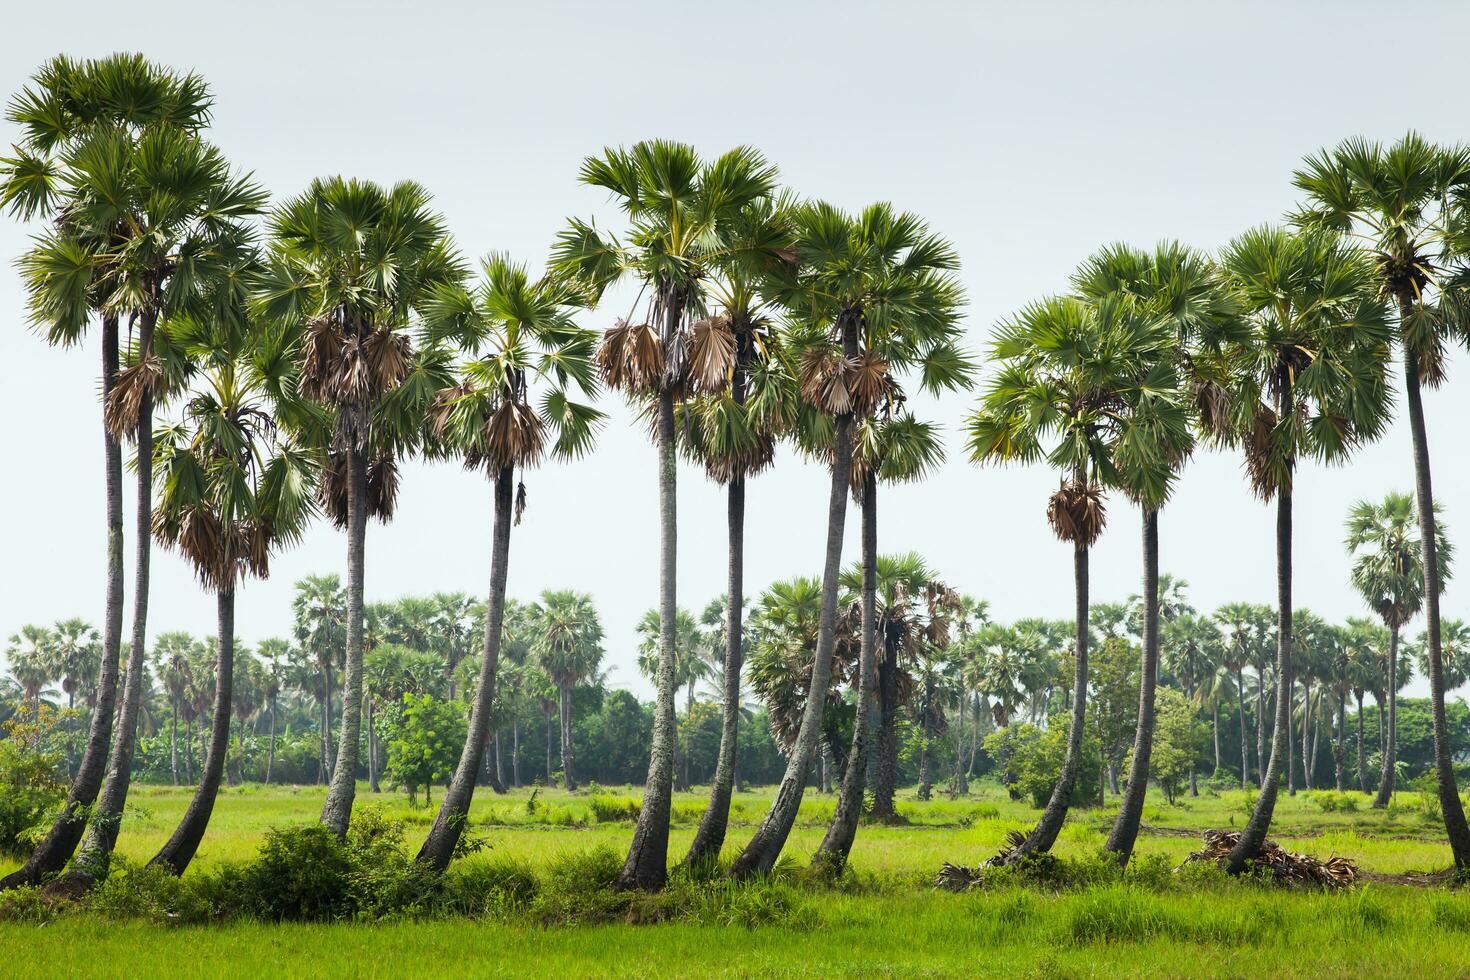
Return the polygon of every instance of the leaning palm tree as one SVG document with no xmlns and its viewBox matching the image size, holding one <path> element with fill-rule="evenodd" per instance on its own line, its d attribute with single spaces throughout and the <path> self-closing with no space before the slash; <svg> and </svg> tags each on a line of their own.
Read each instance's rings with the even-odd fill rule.
<svg viewBox="0 0 1470 980">
<path fill-rule="evenodd" d="M 775 270 L 773 292 L 798 321 L 789 335 L 807 408 L 800 426 L 808 449 L 816 448 L 831 464 L 827 538 L 822 577 L 822 609 L 808 700 L 799 733 L 771 809 L 730 870 L 736 879 L 770 871 L 779 857 L 794 822 L 822 730 L 836 644 L 840 568 L 848 495 L 852 484 L 857 423 L 883 408 L 888 415 L 899 410 L 905 396 L 899 380 L 912 371 L 922 389 L 932 393 L 968 384 L 969 363 L 959 348 L 963 292 L 955 275 L 959 260 L 952 246 L 916 216 L 877 202 L 854 216 L 821 201 L 801 208 L 796 217 L 795 260 Z M 865 586 L 862 633 L 871 655 L 874 641 L 873 591 Z M 876 558 L 876 525 L 864 534 L 870 542 L 869 560 Z"/>
<path fill-rule="evenodd" d="M 535 637 L 533 644 L 537 661 L 555 686 L 560 724 L 560 743 L 563 780 L 568 791 L 576 788 L 573 766 L 572 723 L 572 690 L 578 683 L 595 674 L 604 654 L 602 643 L 604 635 L 600 620 L 590 595 L 569 590 L 546 590 L 531 612 Z"/>
<path fill-rule="evenodd" d="M 390 519 L 398 489 L 397 458 L 412 446 L 433 395 L 443 386 L 447 355 L 432 346 L 416 351 L 404 330 L 413 314 L 437 288 L 458 282 L 464 275 L 441 216 L 432 211 L 428 191 L 407 180 L 387 189 L 370 182 L 335 177 L 315 180 L 304 193 L 277 208 L 270 217 L 271 254 L 255 294 L 260 314 L 289 326 L 301 356 L 295 382 L 314 410 L 294 414 L 329 453 L 321 485 L 321 499 L 334 523 L 347 531 L 347 609 L 341 726 L 337 757 L 320 819 L 341 837 L 349 826 L 357 778 L 362 707 L 363 601 L 367 517 Z"/>
<path fill-rule="evenodd" d="M 151 453 L 142 453 L 138 476 L 139 533 L 136 540 L 134 633 L 122 712 L 116 711 L 122 638 L 123 542 L 121 429 L 135 422 L 134 435 L 146 440 L 157 361 L 150 361 L 151 336 L 160 318 L 193 298 L 198 285 L 213 276 L 218 256 L 235 248 L 237 215 L 253 210 L 262 200 L 254 186 L 227 178 L 219 155 L 195 139 L 208 122 L 212 98 L 199 75 L 178 73 L 132 54 L 85 61 L 57 57 L 41 69 L 10 105 L 6 116 L 21 127 L 21 141 L 0 165 L 0 204 L 21 218 L 48 217 L 53 222 L 21 260 L 32 321 L 54 345 L 79 344 L 92 317 L 100 319 L 102 356 L 101 388 L 106 415 L 104 460 L 108 569 L 98 696 L 81 762 L 56 821 L 25 865 L 0 881 L 0 889 L 35 883 L 61 870 L 79 843 L 90 815 L 119 820 L 131 766 L 133 731 L 141 697 L 147 600 Z M 124 319 L 141 329 L 125 396 L 121 389 L 120 325 Z M 119 773 L 95 814 L 90 810 L 108 772 Z M 186 257 L 181 276 L 175 258 Z"/>
<path fill-rule="evenodd" d="M 1075 608 L 1070 730 L 1062 770 L 1040 821 L 1006 859 L 1013 862 L 1050 849 L 1064 822 L 1080 766 L 1087 690 L 1089 637 L 1089 550 L 1105 526 L 1103 495 L 1107 486 L 1132 488 L 1130 470 L 1141 465 L 1122 442 L 1129 438 L 1128 419 L 1132 413 L 1148 411 L 1149 400 L 1175 389 L 1176 334 L 1168 322 L 1119 297 L 1107 296 L 1093 303 L 1076 297 L 1055 297 L 1031 305 L 998 328 L 992 354 L 1001 366 L 968 422 L 971 458 L 978 463 L 1032 462 L 1043 458 L 1062 473 L 1060 488 L 1049 499 L 1048 520 L 1056 536 L 1074 547 Z"/>
<path fill-rule="evenodd" d="M 1292 694 L 1292 492 L 1297 461 L 1304 458 L 1330 462 L 1344 460 L 1357 445 L 1378 435 L 1387 420 L 1389 396 L 1384 367 L 1391 334 L 1370 258 L 1330 232 L 1295 232 L 1263 226 L 1238 237 L 1226 249 L 1221 262 L 1244 310 L 1249 336 L 1229 351 L 1235 374 L 1230 409 L 1229 439 L 1244 448 L 1247 474 L 1254 492 L 1264 501 L 1276 500 L 1277 601 L 1276 702 L 1270 760 L 1252 814 L 1227 863 L 1237 873 L 1259 854 L 1271 822 L 1281 774 L 1288 763 Z"/>
<path fill-rule="evenodd" d="M 719 232 L 746 209 L 775 193 L 776 171 L 755 150 L 744 146 L 706 162 L 688 145 L 655 139 L 585 159 L 580 180 L 609 192 L 633 226 L 625 241 L 604 233 L 591 223 L 575 220 L 559 239 L 554 259 L 557 269 L 581 282 L 594 302 L 617 281 L 631 279 L 639 284 L 637 304 L 646 298 L 646 319 L 637 325 L 621 320 L 605 333 L 596 358 L 606 382 L 646 406 L 656 421 L 660 515 L 660 611 L 662 631 L 653 744 L 644 798 L 625 865 L 617 881 L 620 888 L 660 889 L 666 880 L 669 819 L 677 735 L 674 714 L 674 633 L 676 609 L 676 405 L 691 393 L 723 391 L 735 357 L 734 335 L 728 323 L 701 315 L 706 306 L 705 282 L 726 251 Z"/>
<path fill-rule="evenodd" d="M 1353 560 L 1350 576 L 1354 588 L 1373 612 L 1377 614 L 1389 630 L 1387 690 L 1388 694 L 1387 735 L 1381 779 L 1374 808 L 1386 808 L 1393 792 L 1397 749 L 1397 690 L 1402 686 L 1397 675 L 1401 630 L 1425 605 L 1424 584 L 1433 580 L 1443 588 L 1449 577 L 1452 549 L 1438 518 L 1439 506 L 1435 505 L 1434 545 L 1427 549 L 1420 538 L 1416 504 L 1412 494 L 1389 493 L 1380 504 L 1361 499 L 1352 507 L 1347 522 L 1346 546 Z M 1440 567 L 1432 577 L 1425 576 L 1422 566 L 1426 554 L 1432 554 Z M 1440 684 L 1444 683 L 1442 662 Z M 1427 652 L 1432 656 L 1432 644 Z"/>
<path fill-rule="evenodd" d="M 561 460 L 576 459 L 590 449 L 603 413 L 569 398 L 568 389 L 573 384 L 590 397 L 597 389 L 591 358 L 596 337 L 572 322 L 580 298 L 562 282 L 545 277 L 534 280 L 524 267 L 503 256 L 489 256 L 483 263 L 484 280 L 472 291 L 458 285 L 441 285 L 425 307 L 425 325 L 432 335 L 453 340 L 474 357 L 463 366 L 460 383 L 440 393 L 433 416 L 430 452 L 461 458 L 469 469 L 482 469 L 492 482 L 493 524 L 490 561 L 490 586 L 486 601 L 479 671 L 464 749 L 419 858 L 440 872 L 447 867 L 463 831 L 492 723 L 504 620 L 511 530 L 527 503 L 525 484 L 517 479 L 549 453 Z M 436 596 L 433 623 L 442 637 L 447 617 L 453 629 L 468 618 L 468 603 Z M 446 668 L 453 670 L 454 653 L 446 657 Z"/>
<path fill-rule="evenodd" d="M 238 584 L 248 577 L 267 578 L 272 551 L 297 541 L 314 511 L 316 460 L 314 454 L 281 437 L 252 357 L 251 331 L 227 331 L 220 337 L 211 328 L 190 346 L 193 357 L 207 365 L 180 423 L 163 429 L 155 447 L 160 495 L 153 530 L 160 543 L 179 551 L 193 566 L 204 588 L 215 593 L 217 608 L 213 701 L 210 733 L 197 790 L 174 832 L 149 863 L 177 875 L 189 867 L 207 828 L 224 770 L 235 691 L 235 595 Z"/>
<path fill-rule="evenodd" d="M 1307 227 L 1325 227 L 1359 236 L 1374 253 L 1378 288 L 1395 307 L 1415 470 L 1415 498 L 1424 558 L 1421 566 L 1428 647 L 1427 660 L 1436 767 L 1441 808 L 1456 867 L 1470 868 L 1470 827 L 1457 789 L 1444 705 L 1439 568 L 1435 553 L 1434 502 L 1422 387 L 1435 387 L 1445 379 L 1447 344 L 1470 338 L 1470 221 L 1466 220 L 1470 194 L 1470 148 L 1462 145 L 1439 147 L 1412 131 L 1389 147 L 1357 137 L 1306 159 L 1294 176 L 1294 184 L 1308 194 L 1308 202 L 1295 219 Z"/>
</svg>

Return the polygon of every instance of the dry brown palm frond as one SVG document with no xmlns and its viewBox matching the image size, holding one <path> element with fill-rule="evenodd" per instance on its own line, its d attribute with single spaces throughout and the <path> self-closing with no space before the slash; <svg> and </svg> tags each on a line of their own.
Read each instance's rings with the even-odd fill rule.
<svg viewBox="0 0 1470 980">
<path fill-rule="evenodd" d="M 332 317 L 321 317 L 309 323 L 302 347 L 302 364 L 298 385 L 302 394 L 315 401 L 331 403 L 335 398 L 336 384 L 335 378 L 345 340 L 343 333 Z"/>
<path fill-rule="evenodd" d="M 849 386 L 852 394 L 854 405 L 854 412 L 859 415 L 868 415 L 892 392 L 892 382 L 887 362 L 871 351 L 865 351 L 859 358 Z"/>
<path fill-rule="evenodd" d="M 656 330 L 650 324 L 631 325 L 621 319 L 605 332 L 594 356 L 595 361 L 609 386 L 628 392 L 648 391 L 656 388 L 665 368 L 664 352 Z"/>
<path fill-rule="evenodd" d="M 344 340 L 337 365 L 330 384 L 330 402 L 340 405 L 365 403 L 372 391 L 373 375 L 363 340 L 356 337 L 349 337 Z"/>
<path fill-rule="evenodd" d="M 1224 386 L 1209 380 L 1204 380 L 1196 382 L 1193 389 L 1193 399 L 1200 426 L 1210 437 L 1221 438 L 1228 433 L 1230 426 L 1231 397 L 1229 391 Z"/>
<path fill-rule="evenodd" d="M 345 529 L 348 522 L 347 463 L 347 453 L 334 451 L 329 453 L 322 468 L 317 489 L 318 500 L 322 505 L 323 511 L 337 529 Z"/>
<path fill-rule="evenodd" d="M 544 422 L 530 406 L 513 400 L 503 400 L 484 425 L 483 434 L 487 462 L 493 469 L 505 466 L 523 467 L 533 465 L 540 459 L 544 448 Z"/>
<path fill-rule="evenodd" d="M 383 453 L 371 460 L 367 468 L 367 493 L 368 515 L 384 523 L 391 519 L 395 511 L 399 485 L 399 477 L 395 459 L 391 454 Z"/>
<path fill-rule="evenodd" d="M 1272 434 L 1278 420 L 1275 412 L 1268 408 L 1261 407 L 1254 414 L 1249 431 L 1246 435 L 1244 451 L 1247 472 L 1254 493 L 1263 500 L 1269 500 L 1279 488 L 1278 469 L 1271 458 Z"/>
<path fill-rule="evenodd" d="M 413 352 L 410 340 L 406 334 L 384 327 L 368 335 L 363 346 L 374 394 L 380 394 L 397 388 L 411 372 Z"/>
<path fill-rule="evenodd" d="M 1101 486 L 1063 480 L 1058 489 L 1050 498 L 1048 504 L 1048 520 L 1054 532 L 1059 539 L 1079 545 L 1084 548 L 1090 547 L 1098 538 L 1106 525 L 1106 514 Z"/>
<path fill-rule="evenodd" d="M 1294 887 L 1312 887 L 1324 889 L 1340 889 L 1353 887 L 1359 876 L 1359 868 L 1351 859 L 1333 856 L 1325 860 L 1287 851 L 1275 842 L 1267 839 L 1262 844 L 1258 854 L 1251 863 L 1256 871 L 1277 884 Z M 1199 862 L 1221 863 L 1240 844 L 1241 832 L 1210 830 L 1205 832 L 1205 847 L 1187 857 L 1184 864 Z"/>
<path fill-rule="evenodd" d="M 122 439 L 135 436 L 144 395 L 156 393 L 163 374 L 162 362 L 156 356 L 150 355 L 138 363 L 119 372 L 104 406 L 104 421 L 107 429 L 116 438 Z"/>
<path fill-rule="evenodd" d="M 830 347 L 805 351 L 800 368 L 801 394 L 804 399 L 823 413 L 834 416 L 848 414 L 853 411 L 853 401 L 850 389 L 850 376 L 857 366 Z"/>
<path fill-rule="evenodd" d="M 525 485 L 523 481 L 518 481 L 514 507 L 514 524 L 519 525 L 527 505 L 527 494 Z"/>
<path fill-rule="evenodd" d="M 705 458 L 705 467 L 708 477 L 720 484 L 728 484 L 736 475 L 749 476 L 757 475 L 773 463 L 776 440 L 768 433 L 754 433 L 751 438 L 751 444 L 743 448 L 717 456 L 712 455 Z"/>
<path fill-rule="evenodd" d="M 710 393 L 723 392 L 728 385 L 730 376 L 735 364 L 736 340 L 728 318 L 720 315 L 715 315 L 696 321 L 692 326 L 692 339 L 689 368 L 690 379 L 698 390 Z"/>
<path fill-rule="evenodd" d="M 428 411 L 429 420 L 433 434 L 437 440 L 442 440 L 449 424 L 460 401 L 473 393 L 473 387 L 466 383 L 446 388 L 437 393 L 433 402 Z"/>
<path fill-rule="evenodd" d="M 980 885 L 983 873 L 981 869 L 955 865 L 946 861 L 935 878 L 935 887 L 944 890 L 954 892 L 965 892 Z"/>
</svg>

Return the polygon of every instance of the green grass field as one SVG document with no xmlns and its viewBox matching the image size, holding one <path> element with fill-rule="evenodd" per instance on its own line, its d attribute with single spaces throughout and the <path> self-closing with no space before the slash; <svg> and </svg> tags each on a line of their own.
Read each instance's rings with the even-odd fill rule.
<svg viewBox="0 0 1470 980">
<path fill-rule="evenodd" d="M 928 885 L 942 861 L 973 865 L 996 851 L 1007 831 L 1027 825 L 1035 811 L 989 787 L 963 800 L 903 801 L 904 827 L 863 827 L 852 857 L 853 881 L 837 890 L 798 880 L 789 891 L 793 907 L 776 924 L 759 925 L 687 923 L 544 926 L 501 917 L 304 926 L 255 923 L 175 927 L 140 921 L 114 921 L 89 913 L 64 915 L 44 925 L 0 923 L 0 949 L 24 950 L 24 957 L 0 957 L 0 976 L 180 976 L 354 976 L 839 975 L 1157 976 L 1470 975 L 1470 897 L 1415 880 L 1449 865 L 1449 848 L 1410 792 L 1389 811 L 1326 812 L 1310 797 L 1282 798 L 1274 837 L 1292 850 L 1358 860 L 1368 881 L 1350 894 L 1302 893 L 1209 877 L 1192 884 L 1114 882 L 1052 891 L 1009 886 L 954 896 Z M 605 846 L 622 849 L 632 828 L 626 821 L 596 822 L 592 794 L 520 791 L 500 797 L 482 789 L 473 808 L 474 831 L 490 845 L 467 862 L 517 859 L 547 874 L 559 859 Z M 223 791 L 198 866 L 249 860 L 267 828 L 315 819 L 321 790 L 246 786 Z M 1204 828 L 1243 826 L 1247 800 L 1239 791 L 1169 806 L 1149 805 L 1138 854 L 1177 864 L 1194 849 Z M 143 786 L 134 795 L 119 847 L 124 856 L 142 862 L 162 842 L 187 803 L 185 791 Z M 1059 843 L 1059 854 L 1080 859 L 1096 855 L 1111 819 L 1112 809 L 1075 812 Z M 786 854 L 803 865 L 814 850 L 833 805 L 831 797 L 809 794 Z M 770 795 L 761 791 L 738 795 L 728 857 L 763 814 Z M 704 801 L 698 793 L 677 796 L 671 856 L 682 856 Z M 433 810 L 411 810 L 400 796 L 359 797 L 410 823 L 410 838 L 425 831 Z"/>
</svg>

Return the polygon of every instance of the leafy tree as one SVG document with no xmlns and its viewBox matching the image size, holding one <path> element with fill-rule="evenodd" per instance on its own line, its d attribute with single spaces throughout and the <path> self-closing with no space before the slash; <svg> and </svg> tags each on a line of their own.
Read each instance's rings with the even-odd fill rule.
<svg viewBox="0 0 1470 980">
<path fill-rule="evenodd" d="M 1158 691 L 1156 712 L 1157 722 L 1149 772 L 1171 806 L 1178 801 L 1187 776 L 1193 769 L 1205 737 L 1203 725 L 1197 721 L 1193 705 L 1179 692 L 1170 688 Z"/>
<path fill-rule="evenodd" d="M 451 777 L 462 747 L 466 725 L 464 717 L 456 703 L 439 700 L 430 695 L 404 694 L 403 704 L 388 742 L 388 762 L 386 772 L 409 792 L 410 805 L 417 806 L 417 789 L 424 788 L 426 807 L 432 804 L 432 785 Z"/>
</svg>

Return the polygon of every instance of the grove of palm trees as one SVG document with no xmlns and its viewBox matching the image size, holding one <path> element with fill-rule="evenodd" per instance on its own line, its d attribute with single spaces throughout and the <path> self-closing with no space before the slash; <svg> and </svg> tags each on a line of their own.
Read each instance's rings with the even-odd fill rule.
<svg viewBox="0 0 1470 980">
<path fill-rule="evenodd" d="M 544 64 L 494 101 L 576 106 L 576 122 L 507 105 L 503 120 L 435 115 L 466 96 L 368 54 L 393 79 L 365 77 L 343 35 L 237 89 L 175 44 L 54 45 L 11 72 L 0 180 L 10 313 L 3 350 L 26 374 L 66 371 L 42 398 L 7 400 L 9 597 L 0 603 L 0 975 L 1460 975 L 1470 970 L 1470 613 L 1457 589 L 1464 347 L 1470 346 L 1470 140 L 1411 104 L 1396 118 L 1296 127 L 1256 210 L 1221 207 L 1205 186 L 1096 232 L 1090 144 L 1137 147 L 1132 169 L 1190 167 L 1160 142 L 1141 88 L 1063 166 L 1033 159 L 1049 193 L 977 185 L 936 192 L 954 161 L 892 157 L 890 143 L 959 140 L 958 95 L 926 91 L 909 26 L 944 23 L 936 8 L 853 18 L 867 33 L 837 74 L 814 82 L 803 68 L 782 108 L 802 120 L 798 139 L 759 140 L 773 107 L 705 110 L 743 84 L 731 75 L 781 70 L 752 46 L 649 44 L 670 26 L 648 20 L 630 51 L 586 65 Z M 437 190 L 420 172 L 499 173 L 461 147 L 491 137 L 526 160 L 521 185 Z M 477 51 L 479 84 L 550 43 L 502 11 L 504 35 Z M 231 114 L 277 101 L 267 139 L 240 140 Z M 372 133 L 331 118 L 368 91 L 398 92 L 373 107 Z M 1011 241 L 962 202 L 979 195 L 1025 225 Z M 1014 37 L 1049 78 L 1067 53 L 1022 30 Z M 987 152 L 1023 155 L 1043 113 Z M 1153 56 L 1089 51 L 1083 58 L 1127 68 Z M 624 115 L 585 116 L 586 107 L 645 97 Z M 1068 242 L 1049 255 L 1022 248 L 1039 234 Z M 821 37 L 793 10 L 793 37 Z"/>
</svg>

